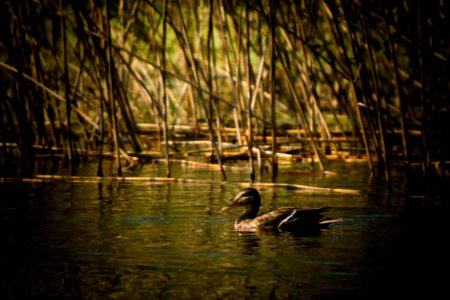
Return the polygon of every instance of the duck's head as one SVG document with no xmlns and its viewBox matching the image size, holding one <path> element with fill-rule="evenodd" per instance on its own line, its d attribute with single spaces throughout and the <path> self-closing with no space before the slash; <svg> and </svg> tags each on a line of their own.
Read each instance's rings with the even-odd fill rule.
<svg viewBox="0 0 450 300">
<path fill-rule="evenodd" d="M 243 206 L 247 209 L 250 209 L 258 211 L 261 204 L 260 194 L 259 194 L 258 190 L 257 190 L 253 188 L 246 188 L 238 193 L 232 201 L 231 203 L 221 209 L 222 213 L 236 207 Z"/>
</svg>

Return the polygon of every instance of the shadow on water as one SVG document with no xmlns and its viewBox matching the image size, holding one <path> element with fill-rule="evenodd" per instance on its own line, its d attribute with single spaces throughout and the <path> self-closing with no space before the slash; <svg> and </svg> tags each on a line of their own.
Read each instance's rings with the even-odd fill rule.
<svg viewBox="0 0 450 300">
<path fill-rule="evenodd" d="M 105 181 L 93 183 L 58 181 L 40 183 L 12 182 L 0 184 L 0 264 L 0 298 L 129 298 L 192 298 L 211 299 L 234 298 L 268 298 L 275 299 L 298 298 L 366 298 L 418 296 L 431 297 L 444 291 L 444 265 L 449 262 L 446 241 L 447 207 L 405 197 L 402 177 L 398 176 L 397 190 L 387 194 L 381 183 L 369 178 L 364 168 L 344 166 L 336 172 L 341 175 L 326 177 L 300 177 L 287 173 L 280 176 L 282 182 L 362 189 L 368 191 L 362 195 L 313 194 L 294 190 L 270 188 L 261 189 L 264 210 L 286 206 L 330 206 L 329 217 L 343 217 L 345 221 L 334 224 L 328 229 L 306 234 L 280 233 L 276 232 L 240 233 L 234 231 L 233 222 L 239 213 L 220 214 L 220 208 L 232 198 L 240 187 L 232 183 L 242 181 L 244 174 L 234 174 L 227 185 L 207 184 L 164 184 L 152 182 Z M 174 176 L 216 180 L 216 173 L 174 168 Z M 144 167 L 139 176 L 158 176 L 163 170 L 157 165 Z M 86 175 L 96 171 L 87 164 L 77 172 Z"/>
</svg>

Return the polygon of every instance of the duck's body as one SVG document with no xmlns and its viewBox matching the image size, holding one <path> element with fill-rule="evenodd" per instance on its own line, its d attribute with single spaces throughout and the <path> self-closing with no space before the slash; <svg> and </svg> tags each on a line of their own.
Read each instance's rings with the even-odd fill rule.
<svg viewBox="0 0 450 300">
<path fill-rule="evenodd" d="M 302 231 L 317 230 L 321 228 L 326 227 L 330 224 L 342 220 L 340 219 L 329 219 L 325 218 L 320 214 L 327 209 L 325 208 L 282 208 L 263 213 L 258 215 L 258 212 L 261 205 L 260 193 L 254 188 L 246 188 L 236 195 L 232 203 L 222 208 L 222 211 L 226 211 L 235 207 L 241 206 L 245 207 L 243 214 L 235 221 L 235 229 L 238 231 L 256 231 L 265 229 L 283 231 Z"/>
</svg>

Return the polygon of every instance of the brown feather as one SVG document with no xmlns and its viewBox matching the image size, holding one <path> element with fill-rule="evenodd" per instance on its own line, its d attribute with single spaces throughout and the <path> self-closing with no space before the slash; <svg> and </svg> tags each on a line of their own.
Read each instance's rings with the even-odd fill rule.
<svg viewBox="0 0 450 300">
<path fill-rule="evenodd" d="M 320 214 L 327 209 L 327 207 L 315 208 L 298 208 L 292 207 L 276 209 L 257 215 L 260 205 L 260 196 L 258 191 L 252 188 L 248 188 L 241 191 L 234 199 L 232 203 L 222 209 L 223 212 L 235 207 L 242 206 L 246 207 L 243 214 L 235 221 L 235 229 L 239 231 L 255 231 L 263 229 L 275 229 L 281 231 L 290 230 L 288 231 L 311 230 L 316 230 L 325 227 L 334 222 L 340 221 L 343 219 L 331 219 L 325 218 Z"/>
</svg>

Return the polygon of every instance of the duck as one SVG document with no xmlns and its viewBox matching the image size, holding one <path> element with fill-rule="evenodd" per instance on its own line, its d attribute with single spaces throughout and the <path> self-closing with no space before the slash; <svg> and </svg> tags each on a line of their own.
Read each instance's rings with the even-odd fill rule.
<svg viewBox="0 0 450 300">
<path fill-rule="evenodd" d="M 316 231 L 328 227 L 330 224 L 344 220 L 342 219 L 332 219 L 322 216 L 322 213 L 330 207 L 307 208 L 309 207 L 292 207 L 280 208 L 265 212 L 258 215 L 261 204 L 261 197 L 259 192 L 256 188 L 249 187 L 240 191 L 229 204 L 223 207 L 220 211 L 225 212 L 237 207 L 244 207 L 243 213 L 236 219 L 234 226 L 236 231 L 247 232 L 254 232 L 262 230 L 291 231 L 301 232 Z"/>
</svg>

